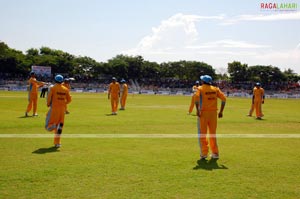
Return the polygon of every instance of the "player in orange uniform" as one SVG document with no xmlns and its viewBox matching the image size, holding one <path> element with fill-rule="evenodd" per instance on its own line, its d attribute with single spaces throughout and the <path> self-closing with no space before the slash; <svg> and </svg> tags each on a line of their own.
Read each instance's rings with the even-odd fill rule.
<svg viewBox="0 0 300 199">
<path fill-rule="evenodd" d="M 31 77 L 30 78 L 28 81 L 29 85 L 28 90 L 29 91 L 28 96 L 28 102 L 29 102 L 27 106 L 26 113 L 25 111 L 25 116 L 27 117 L 29 112 L 30 112 L 33 106 L 33 116 L 37 116 L 37 110 L 38 92 L 38 88 L 43 86 L 46 83 L 38 81 L 37 81 L 35 77 L 35 72 L 32 71 L 30 74 Z"/>
<path fill-rule="evenodd" d="M 117 112 L 119 100 L 120 94 L 120 84 L 117 82 L 115 76 L 114 78 L 113 76 L 112 81 L 109 86 L 108 93 L 108 99 L 112 100 L 111 101 L 111 105 L 112 115 L 117 115 Z"/>
<path fill-rule="evenodd" d="M 64 120 L 66 109 L 66 104 L 70 103 L 71 101 L 71 97 L 68 89 L 62 85 L 63 80 L 63 76 L 61 75 L 56 75 L 55 78 L 55 85 L 51 87 L 47 98 L 47 106 L 50 108 L 47 114 L 46 119 L 45 126 L 46 130 L 51 131 L 55 131 L 54 142 L 55 147 L 59 148 L 60 146 L 61 148 L 61 142 L 60 140 L 64 124 Z"/>
<path fill-rule="evenodd" d="M 200 77 L 203 83 L 198 89 L 197 94 L 199 97 L 199 103 L 197 107 L 198 123 L 198 132 L 200 148 L 200 158 L 203 159 L 207 158 L 208 152 L 209 151 L 207 137 L 207 129 L 209 129 L 209 144 L 212 152 L 211 156 L 214 160 L 219 158 L 219 152 L 216 138 L 217 120 L 217 116 L 222 119 L 223 115 L 223 111 L 226 103 L 226 98 L 224 94 L 220 89 L 216 87 L 211 85 L 213 79 L 209 75 L 205 75 Z M 217 98 L 221 99 L 221 107 L 218 114 L 217 113 L 218 108 L 217 107 Z"/>
<path fill-rule="evenodd" d="M 256 119 L 262 119 L 263 115 L 264 116 L 262 112 L 262 104 L 264 104 L 265 95 L 264 94 L 264 90 L 259 82 L 258 81 L 255 85 L 254 89 L 253 87 L 253 92 L 251 108 L 248 115 L 249 116 L 251 117 L 254 110 L 255 108 L 256 112 Z"/>
<path fill-rule="evenodd" d="M 196 81 L 194 86 L 192 88 L 193 95 L 192 96 L 190 105 L 188 113 L 190 115 L 192 112 L 195 105 L 196 102 L 197 104 L 198 99 L 196 94 L 199 86 L 199 81 Z"/>
<path fill-rule="evenodd" d="M 121 93 L 120 98 L 120 102 L 121 106 L 120 110 L 125 110 L 127 96 L 128 94 L 128 85 L 127 85 L 125 80 L 123 78 L 120 82 L 121 84 L 120 91 Z"/>
</svg>

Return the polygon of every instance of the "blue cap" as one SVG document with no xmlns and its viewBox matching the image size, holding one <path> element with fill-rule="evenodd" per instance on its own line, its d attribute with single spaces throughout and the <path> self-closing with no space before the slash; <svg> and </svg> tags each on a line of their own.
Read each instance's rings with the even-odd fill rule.
<svg viewBox="0 0 300 199">
<path fill-rule="evenodd" d="M 61 83 L 65 80 L 64 79 L 62 75 L 56 75 L 55 77 L 55 81 L 59 83 Z"/>
<path fill-rule="evenodd" d="M 204 76 L 200 76 L 200 79 L 206 83 L 210 84 L 211 82 L 212 84 L 212 77 L 208 75 L 202 75 Z"/>
<path fill-rule="evenodd" d="M 254 85 L 258 86 L 262 85 L 258 82 Z"/>
<path fill-rule="evenodd" d="M 127 81 L 123 79 L 119 82 L 124 83 Z"/>
<path fill-rule="evenodd" d="M 199 84 L 199 81 L 194 82 L 197 84 Z"/>
<path fill-rule="evenodd" d="M 36 72 L 32 71 L 31 70 L 30 75 L 35 75 L 35 73 Z"/>
</svg>

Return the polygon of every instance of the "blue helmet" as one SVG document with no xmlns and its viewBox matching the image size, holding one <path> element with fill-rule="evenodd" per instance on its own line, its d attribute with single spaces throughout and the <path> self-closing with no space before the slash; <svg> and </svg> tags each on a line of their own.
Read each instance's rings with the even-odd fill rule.
<svg viewBox="0 0 300 199">
<path fill-rule="evenodd" d="M 126 81 L 127 80 L 123 79 L 119 82 L 124 83 L 126 83 Z"/>
<path fill-rule="evenodd" d="M 61 83 L 65 80 L 64 79 L 62 75 L 56 75 L 55 77 L 55 81 L 59 83 Z"/>
<path fill-rule="evenodd" d="M 259 86 L 260 86 L 262 85 L 258 82 L 254 85 Z"/>
<path fill-rule="evenodd" d="M 204 76 L 200 76 L 200 79 L 204 82 L 210 84 L 212 83 L 212 77 L 208 75 L 202 75 Z"/>
</svg>

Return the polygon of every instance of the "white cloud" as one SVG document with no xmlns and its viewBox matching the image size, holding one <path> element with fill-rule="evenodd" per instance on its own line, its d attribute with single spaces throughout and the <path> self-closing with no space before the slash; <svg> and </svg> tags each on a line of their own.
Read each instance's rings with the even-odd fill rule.
<svg viewBox="0 0 300 199">
<path fill-rule="evenodd" d="M 224 18 L 224 19 L 221 23 L 221 25 L 230 25 L 235 24 L 239 22 L 246 21 L 273 21 L 292 20 L 300 20 L 300 12 L 288 12 L 288 13 L 270 14 L 251 15 L 241 15 L 235 16 L 231 18 Z"/>
<path fill-rule="evenodd" d="M 215 48 L 217 49 L 222 48 L 236 48 L 251 49 L 264 48 L 268 48 L 272 47 L 268 45 L 264 45 L 251 43 L 244 41 L 237 41 L 226 39 L 228 40 L 222 40 L 211 42 L 205 43 L 201 45 L 195 46 L 188 46 L 185 48 L 192 49 L 198 49 Z"/>
<path fill-rule="evenodd" d="M 198 40 L 198 32 L 196 28 L 196 22 L 203 20 L 219 20 L 223 19 L 223 16 L 206 16 L 190 15 L 186 15 L 179 13 L 172 16 L 168 19 L 161 22 L 161 24 L 157 27 L 153 27 L 150 35 L 144 37 L 135 48 L 129 50 L 124 53 L 132 54 L 151 53 L 166 52 L 166 53 L 179 50 L 179 49 L 183 49 L 186 45 L 191 45 Z"/>
<path fill-rule="evenodd" d="M 300 50 L 300 43 L 296 46 L 295 50 Z"/>
<path fill-rule="evenodd" d="M 300 63 L 300 48 L 292 50 L 273 51 L 268 51 L 264 53 L 257 54 L 255 57 L 257 59 L 263 61 L 267 61 L 279 63 L 287 63 L 287 62 L 291 63 L 291 61 L 295 63 L 295 65 L 297 61 L 299 66 Z"/>
</svg>

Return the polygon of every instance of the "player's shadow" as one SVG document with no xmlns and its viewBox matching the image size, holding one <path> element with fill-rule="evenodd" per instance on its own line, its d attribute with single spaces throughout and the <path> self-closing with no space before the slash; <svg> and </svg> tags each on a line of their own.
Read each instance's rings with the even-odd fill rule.
<svg viewBox="0 0 300 199">
<path fill-rule="evenodd" d="M 259 118 L 261 119 L 257 118 L 253 118 L 258 121 L 265 121 L 267 119 Z"/>
<path fill-rule="evenodd" d="M 210 170 L 221 169 L 228 169 L 228 167 L 226 167 L 226 166 L 222 164 L 220 166 L 217 162 L 217 159 L 211 159 L 209 160 L 199 160 L 198 159 L 197 164 L 193 169 L 193 170 L 197 170 L 201 169 L 205 170 L 209 170 L 212 171 Z"/>
<path fill-rule="evenodd" d="M 17 118 L 32 118 L 34 116 L 29 115 L 31 116 L 27 115 L 29 116 L 20 116 Z"/>
<path fill-rule="evenodd" d="M 54 147 L 44 148 L 40 148 L 32 152 L 32 153 L 37 154 L 44 154 L 48 153 L 59 152 L 58 148 L 53 146 Z"/>
<path fill-rule="evenodd" d="M 116 116 L 116 115 L 109 113 L 111 114 L 104 114 L 107 116 Z"/>
</svg>

